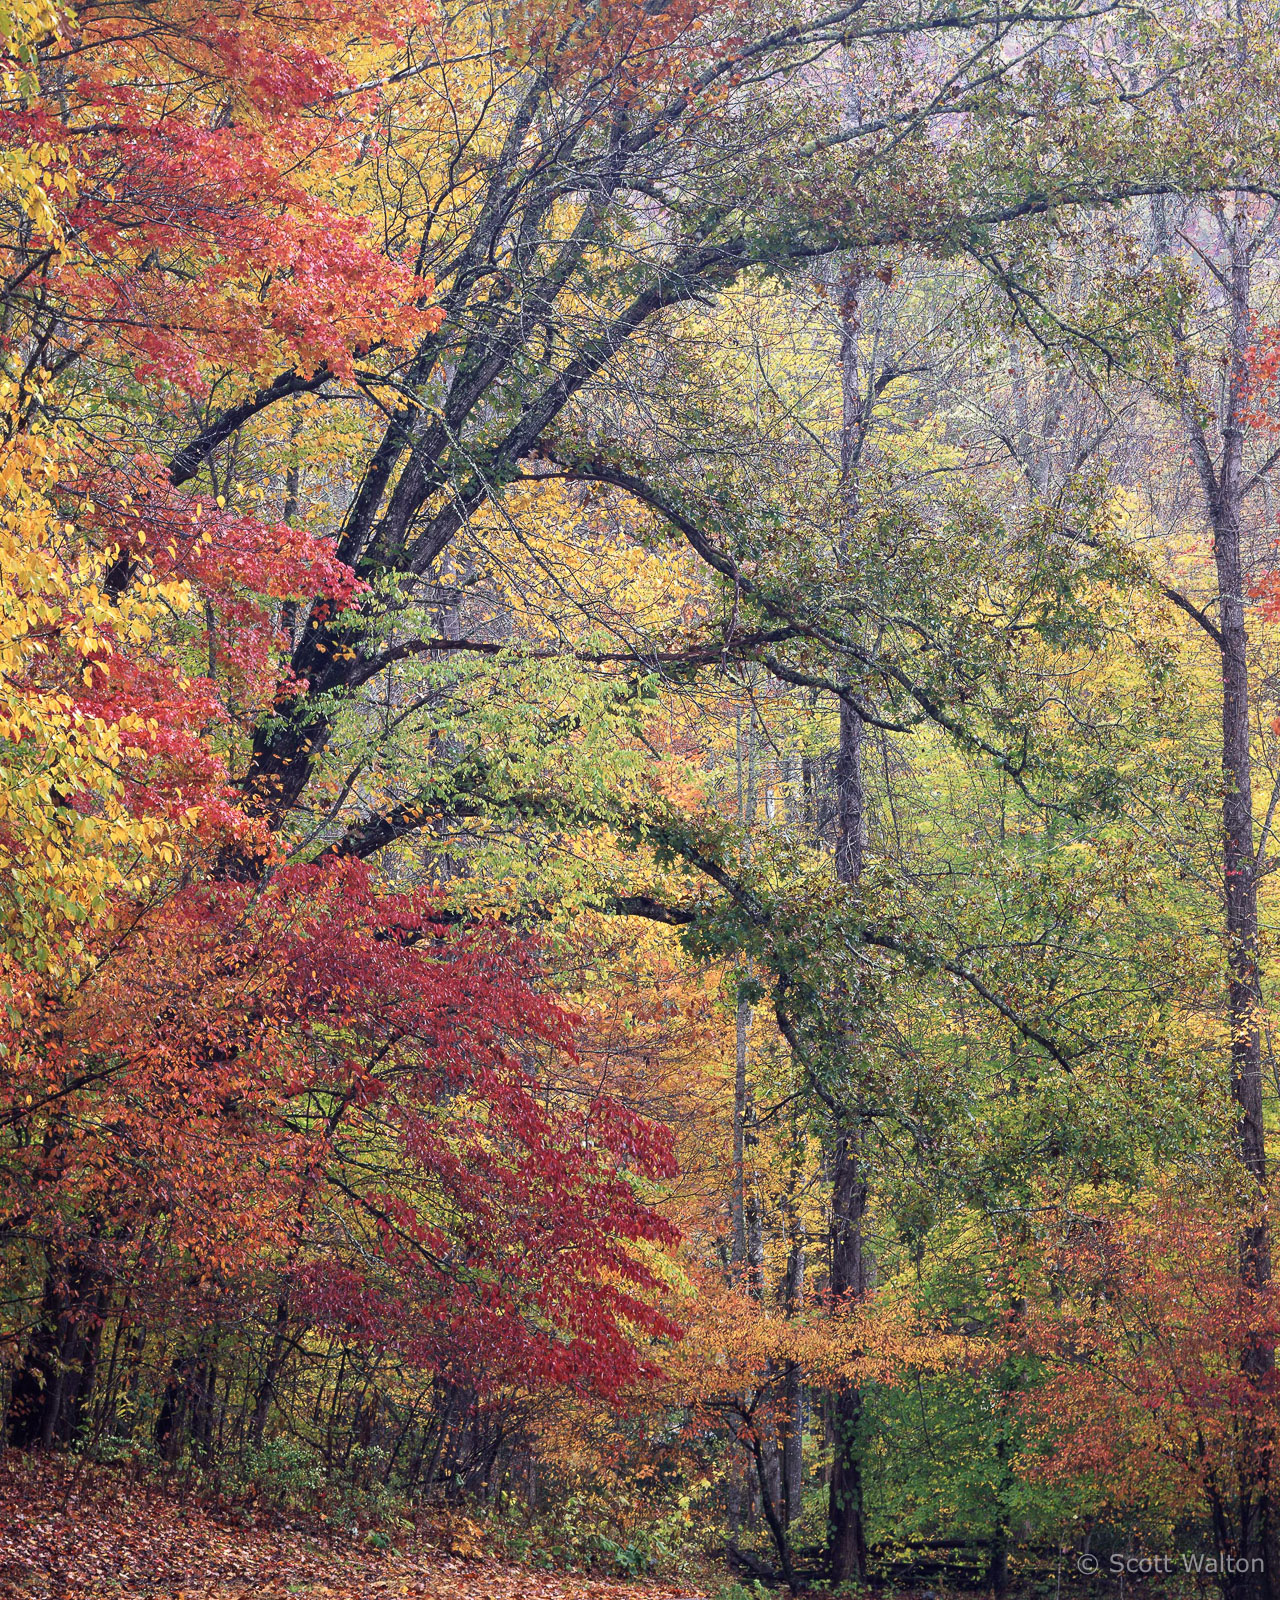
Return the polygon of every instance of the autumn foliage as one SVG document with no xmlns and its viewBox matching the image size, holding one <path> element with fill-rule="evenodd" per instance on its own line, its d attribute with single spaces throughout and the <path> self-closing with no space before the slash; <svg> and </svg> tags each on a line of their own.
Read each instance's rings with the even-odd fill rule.
<svg viewBox="0 0 1280 1600">
<path fill-rule="evenodd" d="M 240 399 L 283 369 L 347 380 L 365 352 L 410 347 L 440 323 L 432 279 L 376 241 L 349 184 L 377 133 L 347 43 L 360 30 L 368 71 L 429 17 L 320 7 L 299 15 L 180 5 L 28 19 L 44 76 L 36 83 L 27 46 L 15 38 L 2 137 L 20 156 L 8 192 L 27 220 L 6 246 L 9 296 L 4 597 L 5 764 L 0 805 L 6 914 L 3 1209 L 38 1288 L 36 1328 L 7 1333 L 10 1437 L 46 1443 L 70 1437 L 85 1415 L 106 1329 L 123 1317 L 178 1343 L 156 1437 L 175 1452 L 191 1429 L 200 1356 L 181 1353 L 191 1329 L 225 1330 L 250 1315 L 278 1332 L 259 1385 L 259 1440 L 289 1332 L 356 1345 L 471 1395 L 552 1385 L 613 1396 L 652 1367 L 644 1345 L 673 1333 L 650 1256 L 670 1250 L 676 1230 L 644 1200 L 644 1186 L 672 1172 L 670 1138 L 602 1092 L 554 1102 L 541 1087 L 555 1062 L 575 1059 L 575 1019 L 551 996 L 537 943 L 485 919 L 460 925 L 429 886 L 394 892 L 362 861 L 337 856 L 291 865 L 235 786 L 235 743 L 308 686 L 289 671 L 289 609 L 318 620 L 349 607 L 364 587 L 325 538 L 188 489 L 117 410 L 103 428 L 48 433 L 30 423 L 63 365 L 87 362 L 127 396 L 172 412 Z"/>
<path fill-rule="evenodd" d="M 1242 1492 L 1265 1478 L 1276 1399 L 1275 1370 L 1257 1356 L 1272 1345 L 1280 1328 L 1275 1290 L 1242 1284 L 1239 1266 L 1241 1219 L 1207 1197 L 1192 1205 L 1165 1195 L 1130 1215 L 1075 1218 L 1044 1262 L 1049 1295 L 1012 1331 L 1045 1361 L 1046 1379 L 1025 1402 L 1034 1427 L 1047 1445 L 1041 1470 L 1049 1479 L 1087 1481 L 1116 1509 L 1160 1514 L 1173 1520 L 1208 1503 L 1224 1517 Z"/>
<path fill-rule="evenodd" d="M 231 1573 L 218 1517 L 288 1515 L 386 1543 L 432 1516 L 473 1561 L 487 1539 L 540 1563 L 758 1580 L 779 1587 L 1058 1584 L 1044 1552 L 1195 1527 L 1221 1552 L 1272 1550 L 1278 1324 L 1271 1254 L 1277 672 L 1280 581 L 1265 491 L 1280 460 L 1274 249 L 1276 26 L 1241 10 L 1143 13 L 756 0 L 270 1 L 0 0 L 0 1423 L 0 1505 L 52 1497 L 66 1456 L 104 1472 L 9 1538 L 15 1563 L 74 1536 L 81 1504 L 143 1543 L 124 1484 L 206 1496 L 208 1561 Z M 279 1559 L 319 1583 L 311 1557 L 282 1536 Z"/>
<path fill-rule="evenodd" d="M 576 1125 L 546 1113 L 521 1053 L 572 1047 L 567 1018 L 536 993 L 530 953 L 496 933 L 452 934 L 432 922 L 429 900 L 374 895 L 362 864 L 282 870 L 260 896 L 226 883 L 182 892 L 134 929 L 118 929 L 101 977 L 83 981 L 74 1010 L 24 1018 L 9 1046 L 15 1092 L 7 1120 L 41 1116 L 50 1131 L 6 1172 L 11 1201 L 63 1251 L 122 1289 L 158 1297 L 181 1317 L 214 1316 L 220 1299 L 252 1290 L 269 1267 L 283 1265 L 308 1320 L 393 1346 L 414 1364 L 481 1374 L 485 1382 L 550 1380 L 615 1387 L 636 1373 L 636 1358 L 620 1327 L 666 1328 L 642 1297 L 654 1280 L 626 1251 L 628 1240 L 669 1241 L 670 1230 L 642 1206 L 614 1168 L 621 1156 L 639 1173 L 661 1174 L 671 1159 L 659 1136 L 606 1101 L 586 1104 Z M 333 1250 L 333 1232 L 350 1239 L 354 1255 Z"/>
</svg>

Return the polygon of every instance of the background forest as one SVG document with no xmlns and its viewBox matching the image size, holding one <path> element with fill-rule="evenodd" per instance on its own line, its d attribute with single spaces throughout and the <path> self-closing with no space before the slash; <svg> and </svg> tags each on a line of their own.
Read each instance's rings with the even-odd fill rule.
<svg viewBox="0 0 1280 1600">
<path fill-rule="evenodd" d="M 1280 1087 L 1273 1022 L 1280 926 L 1280 20 L 1256 0 L 402 0 L 387 9 L 357 0 L 3 0 L 0 117 L 0 1404 L 10 1461 L 62 1452 L 88 1470 L 398 1538 L 432 1515 L 528 1562 L 727 1586 L 860 1591 L 865 1584 L 1110 1593 L 1120 1558 L 1174 1554 L 1156 1589 L 1268 1598 L 1280 1592 L 1278 1293 L 1268 1215 Z"/>
</svg>

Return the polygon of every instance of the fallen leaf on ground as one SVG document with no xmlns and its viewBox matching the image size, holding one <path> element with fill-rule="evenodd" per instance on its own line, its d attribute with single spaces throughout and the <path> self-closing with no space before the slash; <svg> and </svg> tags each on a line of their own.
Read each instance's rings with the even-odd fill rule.
<svg viewBox="0 0 1280 1600">
<path fill-rule="evenodd" d="M 485 1558 L 448 1554 L 408 1535 L 395 1550 L 372 1550 L 357 1536 L 261 1514 L 250 1527 L 233 1510 L 206 1505 L 133 1482 L 125 1474 L 59 1457 L 38 1463 L 11 1451 L 0 1458 L 0 1600 L 232 1600 L 242 1596 L 260 1600 L 380 1600 L 384 1597 L 416 1596 L 436 1600 L 699 1600 L 687 1589 L 656 1581 L 630 1582 L 554 1572 Z"/>
</svg>

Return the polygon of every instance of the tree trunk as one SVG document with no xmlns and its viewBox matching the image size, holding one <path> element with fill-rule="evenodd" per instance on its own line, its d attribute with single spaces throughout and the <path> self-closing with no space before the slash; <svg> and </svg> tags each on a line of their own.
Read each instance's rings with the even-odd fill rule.
<svg viewBox="0 0 1280 1600">
<path fill-rule="evenodd" d="M 733 1122 L 733 1163 L 731 1205 L 732 1240 L 731 1257 L 734 1279 L 742 1276 L 747 1260 L 746 1191 L 746 1172 L 745 1157 L 748 1104 L 747 1062 L 751 1007 L 747 1001 L 739 1000 L 736 1010 L 735 1043 L 735 1076 Z"/>
<path fill-rule="evenodd" d="M 1222 668 L 1222 845 L 1231 1092 L 1238 1108 L 1239 1157 L 1258 1190 L 1258 1213 L 1242 1235 L 1239 1248 L 1241 1277 L 1250 1288 L 1263 1289 L 1272 1277 L 1269 1229 L 1265 1211 L 1266 1171 L 1258 952 L 1257 868 L 1252 795 L 1249 667 L 1245 601 L 1247 578 L 1243 545 L 1243 511 L 1248 482 L 1243 458 L 1249 390 L 1248 352 L 1254 338 L 1251 311 L 1251 254 L 1247 202 L 1237 196 L 1235 214 L 1222 222 L 1227 269 L 1220 280 L 1228 296 L 1230 339 L 1221 416 L 1221 454 L 1217 464 L 1190 389 L 1190 369 L 1179 338 L 1178 370 L 1184 386 L 1182 410 L 1189 446 L 1209 511 L 1218 591 L 1218 644 Z M 1253 1441 L 1257 1471 L 1242 1483 L 1238 1517 L 1229 1553 L 1244 1559 L 1262 1556 L 1268 1568 L 1262 1576 L 1245 1573 L 1230 1582 L 1230 1592 L 1245 1598 L 1274 1594 L 1276 1553 L 1271 1547 L 1270 1480 L 1274 1440 L 1269 1434 Z M 1256 1381 L 1264 1381 L 1275 1365 L 1274 1341 L 1257 1337 L 1243 1353 L 1244 1367 Z"/>
<path fill-rule="evenodd" d="M 832 1396 L 830 1414 L 833 1437 L 827 1536 L 829 1574 L 834 1582 L 866 1579 L 866 1557 L 862 1475 L 863 1397 L 856 1384 L 843 1384 Z M 854 1107 L 847 1107 L 836 1123 L 830 1225 L 832 1299 L 838 1303 L 862 1297 L 866 1288 L 862 1227 L 868 1193 L 862 1158 L 863 1130 Z M 834 775 L 836 836 L 834 865 L 837 882 L 850 887 L 861 877 L 865 853 L 865 801 L 863 775 L 863 723 L 854 708 L 842 697 L 839 712 L 839 745 Z M 840 451 L 843 524 L 838 538 L 842 558 L 849 552 L 857 509 L 857 472 L 867 421 L 858 382 L 856 269 L 842 275 L 840 371 L 842 403 Z"/>
<path fill-rule="evenodd" d="M 168 1374 L 155 1427 L 156 1448 L 162 1460 L 172 1463 L 180 1458 L 188 1440 L 207 1463 L 213 1456 L 216 1407 L 217 1359 L 211 1341 L 201 1338 L 194 1348 L 180 1354 L 175 1359 Z"/>
<path fill-rule="evenodd" d="M 865 1580 L 866 1564 L 862 1467 L 863 1443 L 863 1398 L 859 1386 L 848 1382 L 835 1391 L 831 1411 L 834 1450 L 831 1471 L 828 1520 L 828 1560 L 832 1581 Z M 848 1123 L 837 1137 L 833 1177 L 831 1228 L 831 1287 L 833 1298 L 846 1301 L 860 1298 L 866 1290 L 862 1227 L 868 1193 L 861 1161 L 861 1129 Z"/>
<path fill-rule="evenodd" d="M 250 1442 L 254 1449 L 261 1449 L 266 1425 L 288 1347 L 289 1294 L 287 1290 L 278 1298 L 271 1346 L 262 1379 L 256 1391 L 254 1409 L 250 1427 Z"/>
<path fill-rule="evenodd" d="M 787 1360 L 783 1369 L 779 1452 L 783 1525 L 787 1530 L 800 1512 L 802 1503 L 804 1407 L 803 1374 L 798 1362 Z M 793 1125 L 792 1166 L 785 1203 L 789 1247 L 784 1292 L 784 1309 L 789 1317 L 795 1317 L 803 1307 L 806 1258 L 806 1239 L 797 1193 L 801 1176 L 801 1153 L 799 1145 L 799 1129 Z"/>
<path fill-rule="evenodd" d="M 50 1447 L 74 1442 L 93 1392 L 110 1287 L 98 1266 L 78 1255 L 60 1268 L 53 1261 L 47 1265 L 39 1315 L 28 1341 L 25 1357 L 12 1382 L 7 1417 L 9 1442 L 17 1448 Z"/>
<path fill-rule="evenodd" d="M 733 1142 L 732 1233 L 732 1259 L 735 1280 L 745 1279 L 754 1294 L 763 1292 L 763 1240 L 758 1200 L 748 1180 L 747 1153 L 753 1143 L 754 1110 L 748 1070 L 752 1005 L 745 999 L 738 999 L 735 1018 L 735 1077 Z M 752 707 L 744 730 L 741 712 L 736 717 L 736 754 L 739 820 L 744 832 L 743 856 L 749 862 L 751 853 L 751 833 L 756 817 L 755 711 Z M 736 974 L 740 980 L 751 976 L 750 961 Z"/>
<path fill-rule="evenodd" d="M 1244 607 L 1245 578 L 1242 542 L 1244 409 L 1247 402 L 1247 351 L 1250 341 L 1250 264 L 1243 221 L 1238 218 L 1231 230 L 1232 365 L 1223 425 L 1223 449 L 1213 521 L 1215 563 L 1218 581 L 1222 663 L 1223 862 L 1228 958 L 1228 1007 L 1231 1029 L 1232 1091 L 1240 1110 L 1241 1159 L 1261 1190 L 1266 1186 L 1265 1134 L 1263 1125 L 1257 894 L 1252 797 L 1248 644 Z M 1242 1270 L 1247 1282 L 1258 1288 L 1271 1277 L 1268 1229 L 1262 1216 L 1242 1240 Z"/>
<path fill-rule="evenodd" d="M 1245 423 L 1249 392 L 1248 352 L 1253 341 L 1249 228 L 1243 204 L 1238 197 L 1236 216 L 1223 224 L 1228 263 L 1223 278 L 1229 299 L 1230 338 L 1221 421 L 1221 456 L 1217 464 L 1191 389 L 1191 372 L 1180 330 L 1177 334 L 1177 370 L 1183 386 L 1182 414 L 1190 451 L 1201 485 L 1211 524 L 1218 593 L 1218 628 L 1215 637 L 1222 663 L 1222 846 L 1232 1095 L 1239 1109 L 1239 1146 L 1242 1163 L 1262 1191 L 1266 1181 L 1265 1131 L 1263 1122 L 1256 860 L 1252 795 L 1248 642 L 1244 603 L 1246 583 L 1242 522 L 1247 480 L 1244 464 Z M 1269 1235 L 1262 1215 L 1241 1241 L 1241 1268 L 1246 1282 L 1259 1287 L 1271 1280 Z M 1167 245 L 1167 230 L 1162 210 L 1156 212 L 1157 231 Z"/>
<path fill-rule="evenodd" d="M 866 1552 L 862 1485 L 863 1397 L 855 1384 L 844 1384 L 834 1393 L 831 1412 L 834 1451 L 831 1472 L 828 1523 L 828 1564 L 833 1582 L 866 1578 Z M 860 1298 L 867 1288 L 862 1227 L 868 1199 L 862 1154 L 863 1132 L 855 1113 L 848 1110 L 836 1130 L 831 1206 L 831 1295 L 837 1303 Z M 865 808 L 862 766 L 863 725 L 856 713 L 842 701 L 840 717 L 840 745 L 836 767 L 837 836 L 835 866 L 838 881 L 848 886 L 857 881 L 863 869 Z"/>
</svg>

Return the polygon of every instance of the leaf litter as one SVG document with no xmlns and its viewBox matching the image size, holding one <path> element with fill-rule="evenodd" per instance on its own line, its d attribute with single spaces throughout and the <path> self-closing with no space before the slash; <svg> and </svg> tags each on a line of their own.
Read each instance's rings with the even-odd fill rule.
<svg viewBox="0 0 1280 1600">
<path fill-rule="evenodd" d="M 234 1509 L 182 1497 L 117 1471 L 56 1458 L 38 1462 L 9 1451 L 0 1457 L 0 1597 L 4 1600 L 225 1600 L 241 1596 L 264 1600 L 381 1600 L 410 1595 L 442 1600 L 697 1600 L 687 1589 L 656 1581 L 627 1581 L 556 1572 L 489 1558 L 480 1552 L 471 1535 L 436 1531 L 433 1538 L 407 1534 L 392 1550 L 371 1549 L 366 1535 L 260 1513 L 248 1520 Z"/>
</svg>

